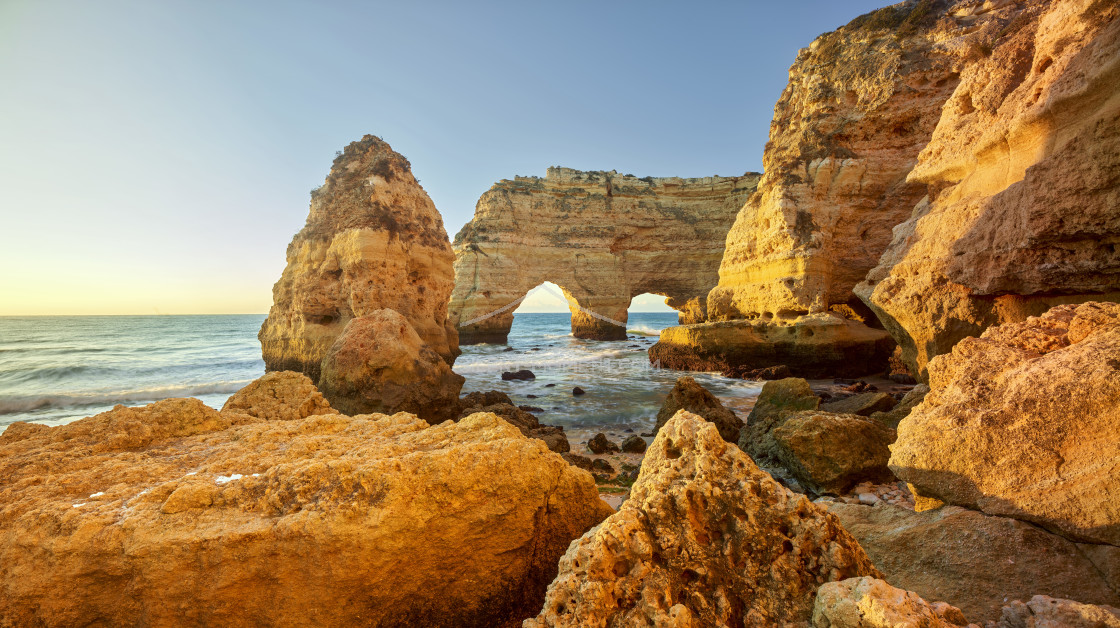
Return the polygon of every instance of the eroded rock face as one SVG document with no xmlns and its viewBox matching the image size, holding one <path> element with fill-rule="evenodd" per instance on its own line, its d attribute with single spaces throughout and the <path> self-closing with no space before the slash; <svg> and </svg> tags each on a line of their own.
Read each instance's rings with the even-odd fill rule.
<svg viewBox="0 0 1120 628">
<path fill-rule="evenodd" d="M 965 338 L 948 354 L 937 357 L 929 365 L 931 393 L 900 424 L 889 465 L 897 476 L 913 485 L 919 493 L 950 503 L 1033 522 L 1074 540 L 1120 545 L 1120 504 L 1112 497 L 1120 481 L 1120 303 L 1092 303 L 1058 306 L 1040 317 L 990 328 L 979 338 Z"/>
<path fill-rule="evenodd" d="M 724 439 L 729 442 L 737 442 L 743 423 L 732 411 L 728 409 L 712 394 L 696 382 L 694 378 L 686 376 L 678 379 L 657 415 L 656 420 L 655 432 L 659 431 L 677 412 L 683 409 L 700 416 L 713 423 Z"/>
<path fill-rule="evenodd" d="M 270 372 L 247 385 L 229 398 L 222 408 L 222 412 L 238 412 L 266 420 L 285 420 L 300 419 L 315 415 L 333 414 L 338 412 L 333 409 L 307 375 L 290 371 Z"/>
<path fill-rule="evenodd" d="M 454 282 L 453 255 L 439 212 L 411 172 L 409 162 L 380 139 L 369 135 L 349 145 L 335 160 L 323 186 L 313 192 L 306 226 L 294 237 L 287 251 L 287 266 L 273 289 L 273 305 L 259 335 L 267 369 L 301 371 L 318 383 L 322 359 L 351 319 L 366 316 L 379 309 L 394 309 L 408 321 L 422 341 L 450 364 L 459 353 L 455 328 L 447 322 L 447 305 Z"/>
<path fill-rule="evenodd" d="M 979 623 L 997 620 L 1007 600 L 1028 599 L 1036 593 L 1076 599 L 1095 604 L 1116 604 L 1117 594 L 1077 545 L 1063 538 L 1014 519 L 992 516 L 953 506 L 918 512 L 884 503 L 868 506 L 832 502 L 827 507 L 858 540 L 887 581 L 898 587 L 915 592 L 927 600 L 940 600 L 959 607 L 970 620 Z"/>
<path fill-rule="evenodd" d="M 458 324 L 462 343 L 505 342 L 519 298 L 546 280 L 561 286 L 572 308 L 572 331 L 579 338 L 614 340 L 625 339 L 625 329 L 611 321 L 625 323 L 631 298 L 647 292 L 668 296 L 667 304 L 681 312 L 682 323 L 703 321 L 705 295 L 715 284 L 726 235 L 741 205 L 754 190 L 760 175 L 748 173 L 741 177 L 669 178 L 638 178 L 613 172 L 585 172 L 564 168 L 549 168 L 546 177 L 518 177 L 497 183 L 479 199 L 474 218 L 455 236 L 456 284 L 451 305 L 451 319 Z"/>
<path fill-rule="evenodd" d="M 896 628 L 904 626 L 918 628 L 964 628 L 968 623 L 960 609 L 944 602 L 928 602 L 915 593 L 896 588 L 881 580 L 866 576 L 823 584 L 818 591 L 812 617 L 814 628 Z"/>
<path fill-rule="evenodd" d="M 788 378 L 768 382 L 764 385 L 740 435 L 737 446 L 760 464 L 777 464 L 778 458 L 773 433 L 789 416 L 799 411 L 816 410 L 820 403 L 820 398 L 814 393 L 806 380 L 799 378 Z"/>
<path fill-rule="evenodd" d="M 816 587 L 825 582 L 865 575 L 878 575 L 861 548 L 824 509 L 781 487 L 739 450 L 722 439 L 714 424 L 682 410 L 661 429 L 645 456 L 638 479 L 619 511 L 570 546 L 560 563 L 560 573 L 549 587 L 543 611 L 534 619 L 525 622 L 526 628 L 545 626 L 620 626 L 643 625 L 688 626 L 765 626 L 809 621 Z"/>
<path fill-rule="evenodd" d="M 568 543 L 612 512 L 600 499 L 592 479 L 491 413 L 433 426 L 409 414 L 346 417 L 336 414 L 267 421 L 238 412 L 220 413 L 193 399 L 171 399 L 140 408 L 118 408 L 57 428 L 11 429 L 0 436 L 0 593 L 0 625 L 376 625 L 503 626 L 537 612 Z"/>
<path fill-rule="evenodd" d="M 948 352 L 961 338 L 978 335 L 988 326 L 1040 314 L 1056 304 L 1120 298 L 1120 212 L 1115 211 L 1120 190 L 1120 9 L 1115 2 L 1057 1 L 1021 3 L 994 12 L 1020 11 L 1020 16 L 997 33 L 985 35 L 988 47 L 969 59 L 930 139 L 908 176 L 906 185 L 928 185 L 931 193 L 917 204 L 911 217 L 896 228 L 890 247 L 856 292 L 872 307 L 900 344 L 914 373 L 924 373 L 930 358 Z M 975 22 L 986 32 L 982 15 Z"/>
<path fill-rule="evenodd" d="M 459 392 L 465 379 L 452 371 L 450 367 L 430 346 L 423 342 L 406 318 L 395 310 L 381 309 L 364 316 L 351 319 L 323 358 L 319 385 L 323 392 L 341 412 L 352 414 L 411 412 L 433 423 L 457 417 L 459 409 Z"/>
</svg>

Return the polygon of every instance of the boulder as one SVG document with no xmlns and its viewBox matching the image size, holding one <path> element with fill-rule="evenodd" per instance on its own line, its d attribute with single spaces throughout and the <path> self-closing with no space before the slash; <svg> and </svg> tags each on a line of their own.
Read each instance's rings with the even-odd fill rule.
<svg viewBox="0 0 1120 628">
<path fill-rule="evenodd" d="M 636 453 L 640 454 L 645 452 L 647 448 L 647 444 L 643 438 L 637 435 L 632 435 L 625 439 L 620 447 L 623 453 Z"/>
<path fill-rule="evenodd" d="M 888 628 L 911 627 L 934 628 L 961 628 L 969 625 L 960 609 L 943 602 L 929 603 L 913 592 L 896 588 L 882 580 L 866 576 L 823 584 L 818 590 L 813 611 L 812 622 L 814 628 Z"/>
<path fill-rule="evenodd" d="M 856 377 L 884 371 L 895 343 L 887 332 L 829 314 L 822 313 L 788 318 L 723 321 L 665 328 L 661 333 L 658 341 L 649 351 L 650 363 L 659 363 L 661 367 L 680 370 L 741 372 L 785 365 L 790 373 L 799 377 L 820 378 L 836 376 Z"/>
<path fill-rule="evenodd" d="M 999 621 L 995 623 L 994 628 L 1120 628 L 1120 609 L 1111 606 L 1086 604 L 1066 599 L 1057 599 L 1042 595 L 1036 595 L 1027 602 L 1015 601 L 1004 609 Z"/>
<path fill-rule="evenodd" d="M 824 582 L 866 575 L 879 575 L 856 542 L 825 509 L 781 487 L 737 448 L 725 441 L 711 422 L 683 410 L 666 423 L 647 452 L 638 477 L 620 510 L 568 547 L 539 616 L 524 623 L 525 628 L 548 626 L 760 626 L 807 623 L 812 612 L 814 592 Z"/>
<path fill-rule="evenodd" d="M 453 252 L 439 212 L 411 172 L 410 162 L 379 138 L 369 135 L 348 145 L 335 160 L 323 185 L 312 193 L 307 223 L 287 247 L 287 265 L 273 289 L 273 304 L 259 334 L 267 371 L 290 370 L 306 373 L 315 384 L 319 382 L 321 362 L 351 319 L 366 316 L 380 309 L 393 309 L 402 315 L 422 341 L 450 365 L 459 353 L 457 333 L 448 319 L 448 304 L 454 283 Z"/>
<path fill-rule="evenodd" d="M 573 396 L 578 396 L 583 395 L 587 392 L 586 391 L 580 387 L 577 386 L 573 388 L 572 393 Z"/>
<path fill-rule="evenodd" d="M 506 626 L 538 610 L 568 543 L 612 512 L 599 497 L 590 474 L 576 469 L 493 414 L 480 414 L 432 426 L 410 414 L 347 416 L 333 414 L 270 422 L 238 412 L 220 413 L 193 399 L 170 399 L 136 409 L 123 407 L 66 425 L 0 439 L 0 602 L 0 626 L 67 625 L 387 625 Z"/>
<path fill-rule="evenodd" d="M 912 410 L 922 402 L 930 390 L 927 384 L 918 384 L 905 395 L 894 407 L 887 411 L 881 411 L 873 412 L 870 417 L 879 421 L 892 428 L 897 428 L 900 422 L 909 415 Z"/>
<path fill-rule="evenodd" d="M 868 392 L 854 395 L 843 399 L 822 404 L 820 410 L 838 414 L 854 414 L 868 417 L 877 412 L 886 412 L 892 409 L 898 402 L 894 397 L 887 393 L 879 392 Z"/>
<path fill-rule="evenodd" d="M 891 447 L 890 467 L 898 477 L 912 484 L 919 494 L 954 504 L 1033 522 L 1073 540 L 1120 545 L 1120 501 L 1114 499 L 1115 488 L 1120 485 L 1120 304 L 1091 302 L 1086 304 L 1058 306 L 1040 317 L 990 328 L 979 338 L 964 338 L 950 353 L 934 359 L 929 366 L 931 391 L 899 426 L 897 442 Z"/>
<path fill-rule="evenodd" d="M 886 482 L 895 480 L 886 465 L 890 456 L 889 444 L 895 440 L 895 431 L 872 419 L 852 414 L 837 414 L 820 411 L 803 411 L 791 415 L 772 432 L 778 459 L 804 487 L 818 494 L 826 493 L 841 494 L 861 481 Z"/>
<path fill-rule="evenodd" d="M 332 406 L 344 413 L 353 415 L 380 412 L 410 412 L 434 423 L 456 417 L 460 390 L 465 378 L 454 373 L 445 361 L 421 339 L 405 318 L 395 310 L 381 309 L 350 321 L 323 358 L 319 387 Z"/>
<path fill-rule="evenodd" d="M 679 377 L 657 414 L 655 432 L 660 430 L 667 421 L 679 411 L 683 409 L 700 416 L 713 423 L 723 438 L 729 442 L 737 442 L 743 423 L 733 412 L 725 407 L 718 399 L 689 376 Z"/>
<path fill-rule="evenodd" d="M 997 620 L 1007 600 L 1026 599 L 1036 594 L 1076 599 L 1095 604 L 1117 605 L 1118 595 L 1077 545 L 1061 537 L 1014 519 L 992 516 L 951 505 L 922 513 L 884 503 L 868 506 L 831 502 L 828 507 L 859 542 L 887 581 L 898 587 L 914 592 L 928 600 L 942 600 L 960 608 L 970 620 L 979 623 Z"/>
<path fill-rule="evenodd" d="M 535 379 L 535 375 L 531 370 L 525 369 L 515 371 L 513 372 L 502 372 L 501 379 L 506 381 L 515 380 L 529 381 Z"/>
<path fill-rule="evenodd" d="M 750 172 L 740 177 L 662 178 L 554 167 L 543 177 L 517 177 L 496 183 L 478 199 L 473 218 L 454 238 L 456 286 L 450 302 L 451 317 L 459 324 L 463 343 L 505 342 L 514 318 L 513 311 L 520 299 L 546 279 L 560 286 L 572 312 L 571 326 L 574 337 L 602 340 L 625 340 L 627 311 L 632 298 L 647 291 L 665 295 L 669 306 L 677 310 L 682 323 L 703 321 L 706 294 L 716 283 L 726 235 L 744 201 L 754 190 L 760 175 Z"/>
<path fill-rule="evenodd" d="M 595 454 L 603 454 L 616 453 L 620 451 L 618 445 L 608 439 L 604 433 L 597 433 L 588 443 L 588 449 Z"/>
<path fill-rule="evenodd" d="M 550 450 L 559 453 L 570 452 L 570 444 L 562 427 L 545 425 L 541 425 L 537 417 L 521 407 L 513 405 L 507 395 L 499 391 L 473 392 L 460 399 L 459 419 L 478 412 L 484 412 L 496 414 L 517 428 L 525 436 L 542 440 Z"/>
<path fill-rule="evenodd" d="M 561 454 L 564 460 L 568 462 L 571 465 L 588 471 L 592 471 L 594 467 L 591 459 L 585 456 L 575 454 L 568 452 L 566 452 Z"/>
<path fill-rule="evenodd" d="M 738 445 L 741 450 L 747 453 L 757 462 L 774 461 L 778 459 L 772 434 L 775 428 L 782 424 L 788 415 L 800 411 L 817 409 L 820 401 L 806 380 L 798 378 L 788 378 L 783 380 L 769 381 L 764 385 L 740 433 Z"/>
<path fill-rule="evenodd" d="M 222 412 L 239 412 L 265 420 L 287 420 L 300 419 L 315 415 L 337 413 L 305 374 L 289 371 L 270 372 L 252 382 L 237 392 L 228 399 L 222 408 Z"/>
</svg>

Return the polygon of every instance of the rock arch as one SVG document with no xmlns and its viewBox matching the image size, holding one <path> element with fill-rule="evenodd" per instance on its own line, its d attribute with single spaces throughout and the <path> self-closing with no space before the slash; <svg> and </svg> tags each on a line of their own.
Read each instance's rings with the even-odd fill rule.
<svg viewBox="0 0 1120 628">
<path fill-rule="evenodd" d="M 546 177 L 518 177 L 497 183 L 479 199 L 474 217 L 457 235 L 454 242 L 456 282 L 448 315 L 458 328 L 462 344 L 505 341 L 521 298 L 530 290 L 546 281 L 562 286 L 571 309 L 573 334 L 581 338 L 609 340 L 625 338 L 625 324 L 631 298 L 646 292 L 667 296 L 667 304 L 680 312 L 681 323 L 703 321 L 706 295 L 717 283 L 726 235 L 743 203 L 754 191 L 760 175 L 751 172 L 740 177 L 668 178 L 639 178 L 614 172 L 586 172 L 564 168 L 549 168 Z"/>
</svg>

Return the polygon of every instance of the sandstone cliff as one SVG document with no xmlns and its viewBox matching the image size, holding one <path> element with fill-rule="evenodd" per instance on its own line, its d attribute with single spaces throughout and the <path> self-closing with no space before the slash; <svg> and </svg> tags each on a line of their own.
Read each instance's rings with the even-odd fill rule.
<svg viewBox="0 0 1120 628">
<path fill-rule="evenodd" d="M 193 399 L 171 399 L 140 408 L 121 408 L 57 428 L 16 422 L 0 439 L 0 625 L 227 626 L 297 625 L 506 626 L 538 611 L 568 543 L 612 512 L 599 497 L 593 479 L 495 415 L 484 412 L 433 427 L 411 415 L 300 415 L 310 397 L 299 381 L 290 386 L 274 379 L 243 393 L 234 409 L 220 413 Z M 240 412 L 254 408 L 274 421 Z M 262 398 L 281 391 L 284 400 Z"/>
<path fill-rule="evenodd" d="M 458 325 L 462 342 L 505 342 L 518 302 L 528 291 L 547 280 L 561 286 L 571 306 L 576 337 L 617 340 L 625 337 L 625 329 L 610 321 L 625 322 L 630 299 L 645 292 L 665 295 L 670 306 L 681 311 L 682 323 L 704 320 L 704 297 L 715 284 L 726 235 L 739 208 L 755 188 L 759 175 L 748 173 L 741 177 L 669 178 L 641 178 L 609 172 L 585 172 L 564 168 L 550 168 L 545 178 L 521 177 L 497 183 L 479 199 L 474 218 L 455 236 L 455 283 L 450 316 Z"/>
<path fill-rule="evenodd" d="M 929 186 L 929 193 L 916 207 L 912 216 L 895 230 L 894 239 L 878 265 L 856 290 L 897 338 L 910 365 L 919 373 L 933 356 L 947 352 L 961 337 L 978 335 L 991 324 L 1022 320 L 1060 303 L 1120 298 L 1120 212 L 1116 212 L 1120 182 L 1120 9 L 1115 1 L 1058 0 L 1027 3 L 1017 19 L 992 33 L 988 17 L 965 11 L 972 4 L 962 3 L 949 16 L 983 35 L 983 48 L 970 57 L 930 139 L 907 178 L 907 185 Z"/>
<path fill-rule="evenodd" d="M 267 370 L 292 370 L 306 373 L 317 383 L 323 357 L 350 320 L 386 308 L 400 313 L 427 345 L 450 364 L 458 354 L 458 342 L 453 326 L 447 322 L 447 305 L 454 282 L 453 255 L 439 212 L 411 172 L 409 162 L 381 139 L 368 135 L 346 147 L 335 160 L 323 186 L 313 192 L 307 222 L 288 247 L 286 268 L 273 290 L 274 303 L 259 335 Z"/>
</svg>

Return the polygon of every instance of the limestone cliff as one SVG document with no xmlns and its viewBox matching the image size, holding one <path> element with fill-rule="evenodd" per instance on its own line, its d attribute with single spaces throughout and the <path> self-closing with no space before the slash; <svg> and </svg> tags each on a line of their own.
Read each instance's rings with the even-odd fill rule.
<svg viewBox="0 0 1120 628">
<path fill-rule="evenodd" d="M 958 9 L 949 16 L 982 34 L 984 47 L 970 58 L 930 140 L 907 178 L 907 184 L 930 187 L 907 221 L 895 229 L 893 241 L 878 265 L 856 289 L 898 340 L 914 372 L 923 372 L 929 359 L 948 350 L 963 337 L 978 335 L 991 324 L 1023 320 L 1056 304 L 1120 298 L 1120 25 L 1117 1 L 1060 0 L 1028 3 L 1017 19 L 992 33 L 985 16 Z"/>
<path fill-rule="evenodd" d="M 457 335 L 447 320 L 447 306 L 454 281 L 453 254 L 439 212 L 411 172 L 409 162 L 381 139 L 368 135 L 346 147 L 335 160 L 323 186 L 312 193 L 310 212 L 305 227 L 296 235 L 287 249 L 287 265 L 273 290 L 274 303 L 259 335 L 267 369 L 302 371 L 318 382 L 322 359 L 350 320 L 386 308 L 402 314 L 424 343 L 450 364 L 458 354 Z"/>
<path fill-rule="evenodd" d="M 759 175 L 748 173 L 740 177 L 670 178 L 642 178 L 610 172 L 585 172 L 564 168 L 550 168 L 545 178 L 521 177 L 497 183 L 479 199 L 474 217 L 457 235 L 454 242 L 456 282 L 451 305 L 451 317 L 458 325 L 462 343 L 504 342 L 519 301 L 528 291 L 547 280 L 561 286 L 572 308 L 574 333 L 578 338 L 617 339 L 625 337 L 625 330 L 611 321 L 625 322 L 630 299 L 645 292 L 665 295 L 670 306 L 681 311 L 682 323 L 704 320 L 704 297 L 715 284 L 726 235 L 739 208 L 755 188 Z"/>
<path fill-rule="evenodd" d="M 337 414 L 301 416 L 317 392 L 290 376 L 263 381 L 238 395 L 237 407 L 220 413 L 193 399 L 171 399 L 140 408 L 121 408 L 57 428 L 15 422 L 0 439 L 0 626 L 343 626 L 508 626 L 538 611 L 568 543 L 610 514 L 591 477 L 493 414 L 481 413 L 433 427 L 409 414 L 346 416 Z"/>
</svg>

